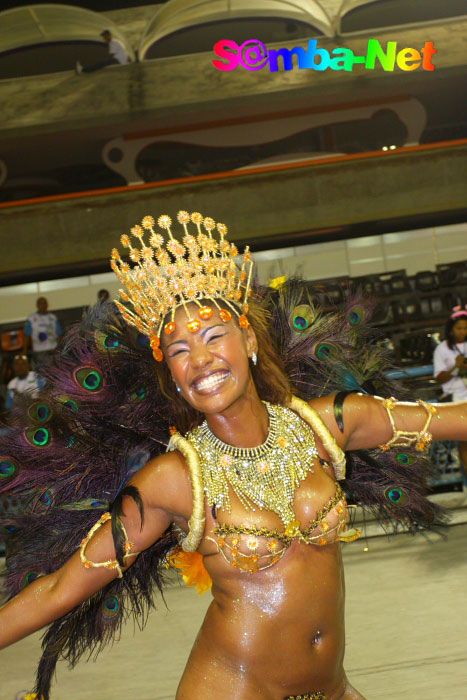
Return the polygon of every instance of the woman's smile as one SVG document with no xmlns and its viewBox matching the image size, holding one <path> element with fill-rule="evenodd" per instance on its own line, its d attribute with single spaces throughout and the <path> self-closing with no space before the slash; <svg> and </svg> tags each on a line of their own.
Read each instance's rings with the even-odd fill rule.
<svg viewBox="0 0 467 700">
<path fill-rule="evenodd" d="M 219 370 L 203 374 L 202 376 L 197 378 L 191 385 L 196 392 L 204 395 L 212 393 L 216 391 L 230 378 L 231 374 L 229 370 Z"/>
</svg>

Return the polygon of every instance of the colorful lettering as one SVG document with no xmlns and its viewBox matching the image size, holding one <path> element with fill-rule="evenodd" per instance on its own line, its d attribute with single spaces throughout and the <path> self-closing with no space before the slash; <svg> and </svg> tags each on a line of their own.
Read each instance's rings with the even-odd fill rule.
<svg viewBox="0 0 467 700">
<path fill-rule="evenodd" d="M 385 71 L 393 71 L 395 63 L 397 42 L 395 41 L 391 41 L 387 42 L 387 48 L 385 54 L 379 41 L 375 39 L 370 39 L 368 42 L 367 54 L 365 68 L 373 70 L 375 66 L 376 59 L 378 59 L 381 65 Z"/>
<path fill-rule="evenodd" d="M 292 70 L 293 66 L 293 55 L 296 54 L 298 61 L 298 68 L 301 69 L 309 67 L 308 65 L 307 52 L 301 47 L 296 47 L 292 49 L 269 50 L 268 55 L 270 72 L 275 72 L 279 71 L 278 60 L 279 55 L 283 61 L 283 69 L 287 71 Z"/>
<path fill-rule="evenodd" d="M 238 53 L 239 48 L 238 44 L 234 41 L 226 39 L 222 39 L 214 45 L 214 53 L 221 58 L 225 59 L 229 62 L 225 63 L 223 61 L 213 60 L 212 63 L 218 70 L 225 71 L 231 71 L 235 69 L 240 62 L 240 57 Z M 235 49 L 237 53 L 232 53 Z M 232 49 L 229 51 L 225 50 L 227 49 Z"/>
<path fill-rule="evenodd" d="M 411 48 L 407 48 L 398 52 L 397 57 L 397 64 L 400 69 L 406 71 L 411 71 L 416 69 L 420 66 L 422 55 L 415 49 Z M 408 64 L 408 61 L 418 61 L 415 63 Z"/>
<path fill-rule="evenodd" d="M 240 66 L 249 71 L 257 71 L 268 65 L 270 72 L 278 72 L 280 66 L 285 71 L 291 71 L 295 66 L 300 70 L 309 69 L 317 71 L 324 71 L 329 68 L 336 71 L 343 70 L 351 73 L 355 64 L 363 64 L 366 69 L 375 70 L 377 60 L 385 72 L 393 71 L 396 65 L 402 71 L 413 71 L 421 67 L 425 70 L 434 71 L 435 67 L 432 62 L 432 56 L 437 53 L 432 41 L 426 42 L 421 50 L 409 47 L 400 49 L 397 53 L 397 41 L 388 41 L 385 50 L 378 39 L 368 39 L 366 56 L 355 55 L 351 49 L 345 47 L 335 48 L 330 52 L 326 49 L 318 47 L 316 38 L 309 40 L 307 50 L 302 47 L 269 49 L 258 39 L 247 40 L 239 46 L 234 40 L 223 39 L 214 44 L 214 52 L 221 60 L 212 60 L 214 67 L 222 71 L 231 71 Z"/>
<path fill-rule="evenodd" d="M 425 43 L 424 47 L 421 51 L 423 55 L 423 60 L 422 69 L 430 71 L 436 70 L 431 61 L 431 58 L 433 54 L 437 53 L 437 51 L 434 47 L 434 42 L 430 41 Z"/>
</svg>

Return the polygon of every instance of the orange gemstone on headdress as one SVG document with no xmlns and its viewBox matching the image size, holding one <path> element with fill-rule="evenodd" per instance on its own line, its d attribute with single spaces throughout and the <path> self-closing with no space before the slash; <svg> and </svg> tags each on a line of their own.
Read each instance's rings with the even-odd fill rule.
<svg viewBox="0 0 467 700">
<path fill-rule="evenodd" d="M 232 317 L 231 313 L 228 310 L 224 309 L 220 309 L 219 314 L 220 317 L 224 323 L 226 323 L 230 321 Z"/>
<path fill-rule="evenodd" d="M 150 346 L 153 348 L 159 348 L 160 346 L 160 338 L 156 335 L 152 335 L 150 341 Z"/>
<path fill-rule="evenodd" d="M 199 331 L 201 326 L 200 322 L 196 319 L 192 319 L 187 322 L 186 326 L 189 331 L 190 332 L 194 333 Z"/>
<path fill-rule="evenodd" d="M 172 321 L 166 324 L 164 329 L 166 334 L 168 335 L 172 334 L 175 330 L 176 326 L 175 322 Z"/>
<path fill-rule="evenodd" d="M 246 316 L 245 315 L 241 315 L 239 318 L 239 323 L 241 327 L 245 329 L 248 328 L 249 324 L 249 322 Z"/>
<path fill-rule="evenodd" d="M 213 309 L 210 307 L 204 306 L 200 308 L 199 307 L 198 313 L 200 317 L 204 320 L 207 320 L 211 318 L 213 314 Z"/>
<path fill-rule="evenodd" d="M 163 360 L 163 355 L 162 351 L 158 348 L 154 348 L 153 351 L 153 355 L 155 360 L 159 362 L 162 362 Z"/>
</svg>

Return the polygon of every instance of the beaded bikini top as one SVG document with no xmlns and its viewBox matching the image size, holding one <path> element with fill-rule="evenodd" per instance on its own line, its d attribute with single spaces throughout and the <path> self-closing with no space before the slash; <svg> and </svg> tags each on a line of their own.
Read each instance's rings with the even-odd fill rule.
<svg viewBox="0 0 467 700">
<path fill-rule="evenodd" d="M 216 523 L 214 531 L 219 552 L 230 565 L 242 572 L 254 573 L 269 567 L 278 562 L 295 539 L 307 544 L 324 545 L 337 541 L 345 526 L 347 512 L 345 499 L 341 487 L 337 483 L 335 493 L 317 514 L 315 518 L 304 527 L 296 518 L 293 507 L 294 493 L 308 474 L 313 472 L 313 460 L 319 457 L 313 431 L 309 425 L 293 411 L 282 406 L 265 403 L 269 416 L 269 432 L 266 441 L 256 448 L 238 448 L 221 442 L 210 430 L 206 422 L 186 435 L 186 439 L 196 450 L 201 468 L 206 498 L 216 520 L 216 508 L 229 512 L 231 508 L 229 490 L 233 490 L 246 510 L 268 510 L 277 513 L 284 524 L 284 531 L 240 525 Z M 325 461 L 321 460 L 325 468 L 329 466 Z"/>
</svg>

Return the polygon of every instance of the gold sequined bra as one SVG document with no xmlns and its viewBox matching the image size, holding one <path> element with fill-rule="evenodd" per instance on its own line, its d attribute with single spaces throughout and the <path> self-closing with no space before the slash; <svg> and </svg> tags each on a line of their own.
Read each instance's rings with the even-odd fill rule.
<svg viewBox="0 0 467 700">
<path fill-rule="evenodd" d="M 292 542 L 297 540 L 307 544 L 324 545 L 337 541 L 345 527 L 347 512 L 346 501 L 340 486 L 336 484 L 336 492 L 319 511 L 314 519 L 305 526 L 297 520 L 294 510 L 294 498 L 296 490 L 309 473 L 313 472 L 313 461 L 319 458 L 313 430 L 304 418 L 288 408 L 264 402 L 269 415 L 269 432 L 266 441 L 256 448 L 240 448 L 223 443 L 210 430 L 206 422 L 188 433 L 186 439 L 196 449 L 202 474 L 206 499 L 212 510 L 215 522 L 214 534 L 219 552 L 230 565 L 242 572 L 251 574 L 274 565 L 281 559 Z M 231 512 L 230 491 L 231 488 L 247 511 L 266 510 L 276 513 L 283 522 L 284 530 L 276 530 L 217 522 L 217 508 Z M 295 399 L 294 408 L 303 413 L 304 402 Z"/>
<path fill-rule="evenodd" d="M 293 541 L 297 540 L 306 544 L 323 546 L 338 541 L 341 533 L 346 529 L 347 509 L 346 499 L 339 484 L 336 484 L 336 490 L 334 495 L 318 513 L 315 519 L 311 521 L 306 529 L 301 530 L 299 521 L 294 521 L 283 531 L 229 524 L 217 524 L 214 530 L 217 540 L 217 547 L 222 556 L 232 567 L 251 574 L 270 567 L 281 559 Z"/>
</svg>

